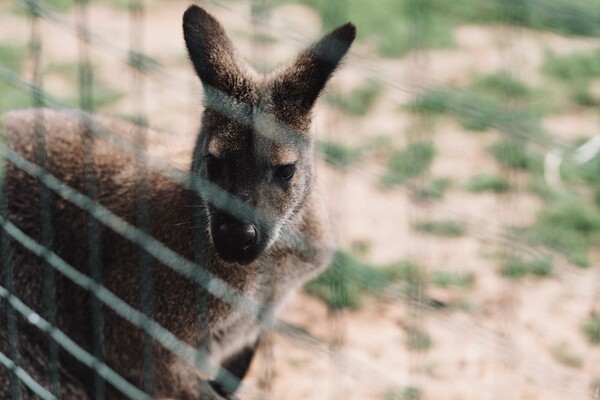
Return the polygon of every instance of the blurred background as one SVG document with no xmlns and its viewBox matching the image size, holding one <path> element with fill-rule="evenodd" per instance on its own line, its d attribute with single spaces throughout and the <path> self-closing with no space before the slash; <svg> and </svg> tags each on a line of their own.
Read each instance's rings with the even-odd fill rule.
<svg viewBox="0 0 600 400">
<path fill-rule="evenodd" d="M 300 340 L 273 334 L 260 351 L 239 397 L 243 399 L 380 399 L 385 400 L 600 399 L 600 2 L 594 0 L 357 0 L 218 0 L 198 2 L 220 20 L 243 56 L 260 72 L 269 72 L 336 25 L 352 20 L 359 30 L 356 45 L 320 100 L 315 116 L 319 152 L 318 179 L 329 208 L 339 244 L 332 268 L 302 289 L 281 317 L 298 328 Z M 151 150 L 174 164 L 187 169 L 202 107 L 202 88 L 187 60 L 180 19 L 190 1 L 64 0 L 0 0 L 0 111 L 34 106 L 75 107 L 130 120 L 158 129 L 169 148 Z"/>
</svg>

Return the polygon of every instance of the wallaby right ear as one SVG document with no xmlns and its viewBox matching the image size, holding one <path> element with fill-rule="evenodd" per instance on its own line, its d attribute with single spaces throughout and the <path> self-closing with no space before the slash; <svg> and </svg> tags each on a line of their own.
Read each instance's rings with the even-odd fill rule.
<svg viewBox="0 0 600 400">
<path fill-rule="evenodd" d="M 197 74 L 202 82 L 208 98 L 222 95 L 242 99 L 248 92 L 248 79 L 244 62 L 237 56 L 236 51 L 220 23 L 212 16 L 203 9 L 193 4 L 186 11 L 183 16 L 183 26 L 184 36 L 189 55 Z"/>
<path fill-rule="evenodd" d="M 299 55 L 294 63 L 277 76 L 274 83 L 274 95 L 279 103 L 288 103 L 293 107 L 299 107 L 302 112 L 309 112 L 319 95 L 345 55 L 348 51 L 356 36 L 356 27 L 351 23 L 347 23 L 330 32 Z"/>
</svg>

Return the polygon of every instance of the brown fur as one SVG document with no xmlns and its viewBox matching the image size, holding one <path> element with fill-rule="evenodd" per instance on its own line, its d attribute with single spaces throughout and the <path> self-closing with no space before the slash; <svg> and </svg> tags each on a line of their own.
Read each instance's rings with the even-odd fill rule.
<svg viewBox="0 0 600 400">
<path fill-rule="evenodd" d="M 259 77 L 238 57 L 219 23 L 203 10 L 192 5 L 184 16 L 184 31 L 191 59 L 205 87 L 206 108 L 198 141 L 192 155 L 192 173 L 210 180 L 204 158 L 209 148 L 218 150 L 228 169 L 227 179 L 213 181 L 217 186 L 268 215 L 278 228 L 265 227 L 270 240 L 256 258 L 245 263 L 225 262 L 212 244 L 210 220 L 221 210 L 152 169 L 147 169 L 151 235 L 187 259 L 200 262 L 207 270 L 247 296 L 278 309 L 291 292 L 320 271 L 329 261 L 331 242 L 324 211 L 313 188 L 314 141 L 310 133 L 310 111 L 320 91 L 355 37 L 352 25 L 343 26 L 303 53 L 292 66 L 267 77 Z M 153 260 L 153 318 L 183 341 L 210 353 L 212 358 L 243 377 L 263 327 L 161 263 Z M 76 190 L 86 194 L 83 120 L 89 118 L 96 124 L 131 139 L 136 129 L 133 125 L 75 111 L 26 110 L 7 113 L 3 121 L 7 146 L 31 162 L 40 163 L 36 145 L 36 128 L 43 127 L 48 157 L 46 165 L 48 172 Z M 128 222 L 136 226 L 138 173 L 134 155 L 94 135 L 93 165 L 97 183 L 97 201 Z M 140 249 L 108 228 L 100 226 L 101 284 L 134 307 L 140 309 Z M 51 194 L 52 251 L 89 276 L 88 214 L 55 194 Z M 142 332 L 104 306 L 103 361 L 136 386 L 142 388 Z M 37 241 L 43 243 L 39 181 L 6 162 L 4 190 L 7 198 L 7 215 L 11 222 Z M 195 371 L 159 345 L 154 345 L 155 398 L 193 399 L 201 390 L 202 398 L 223 398 L 207 384 L 198 386 Z M 87 351 L 92 351 L 90 294 L 55 271 L 58 327 Z M 15 295 L 42 316 L 46 318 L 42 260 L 10 240 L 10 261 Z M 18 317 L 18 364 L 47 389 L 50 385 L 47 337 Z M 66 399 L 90 399 L 93 395 L 93 372 L 64 352 L 60 352 L 60 396 Z M 296 172 L 290 182 L 275 188 L 271 174 L 274 167 L 295 162 Z M 10 356 L 5 303 L 0 302 L 0 351 Z M 0 399 L 10 398 L 12 391 L 10 371 L 0 366 Z M 24 399 L 36 397 L 23 384 L 19 385 Z M 109 386 L 109 400 L 123 397 Z M 6 270 L 0 269 L 0 285 L 5 286 Z"/>
</svg>

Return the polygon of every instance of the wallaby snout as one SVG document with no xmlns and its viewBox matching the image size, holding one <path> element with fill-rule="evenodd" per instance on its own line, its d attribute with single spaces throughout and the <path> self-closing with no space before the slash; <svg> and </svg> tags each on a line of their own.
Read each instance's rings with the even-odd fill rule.
<svg viewBox="0 0 600 400">
<path fill-rule="evenodd" d="M 257 225 L 241 221 L 231 218 L 222 217 L 218 218 L 212 230 L 213 234 L 213 242 L 217 251 L 223 260 L 229 262 L 237 262 L 241 264 L 247 264 L 255 260 L 265 248 L 263 237 Z"/>
</svg>

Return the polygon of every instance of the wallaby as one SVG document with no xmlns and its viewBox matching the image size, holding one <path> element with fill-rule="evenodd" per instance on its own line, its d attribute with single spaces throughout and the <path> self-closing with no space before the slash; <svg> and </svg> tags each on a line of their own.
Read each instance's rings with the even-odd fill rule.
<svg viewBox="0 0 600 400">
<path fill-rule="evenodd" d="M 145 169 L 149 223 L 146 231 L 177 253 L 195 262 L 252 301 L 264 303 L 276 312 L 296 288 L 317 274 L 330 262 L 332 243 L 325 212 L 314 187 L 315 139 L 311 130 L 311 114 L 315 101 L 355 38 L 355 27 L 349 23 L 337 28 L 300 54 L 292 65 L 264 76 L 255 73 L 237 53 L 219 22 L 199 6 L 189 6 L 183 17 L 183 30 L 189 56 L 204 88 L 204 110 L 196 146 L 190 149 L 190 176 L 201 187 L 215 188 L 235 199 L 226 207 L 204 195 L 192 185 L 184 187 L 152 168 Z M 95 200 L 119 217 L 138 227 L 139 172 L 135 155 L 94 134 L 99 126 L 131 139 L 139 128 L 131 124 L 73 110 L 32 109 L 7 113 L 3 118 L 4 146 L 25 159 L 43 166 L 49 173 L 80 193 L 88 193 L 87 178 L 95 177 Z M 53 192 L 48 196 L 38 180 L 10 162 L 5 162 L 1 202 L 3 218 L 89 277 L 92 242 L 98 238 L 99 263 L 103 271 L 98 282 L 133 307 L 141 310 L 141 257 L 151 258 L 147 252 L 102 224 L 96 239 L 89 227 L 90 215 Z M 265 326 L 209 292 L 203 286 L 152 259 L 152 318 L 181 340 L 201 350 L 241 381 L 246 373 Z M 234 398 L 237 384 L 224 385 L 219 376 L 205 376 L 156 343 L 152 345 L 153 367 L 149 386 L 143 363 L 144 332 L 103 305 L 100 355 L 103 362 L 138 388 L 149 391 L 152 398 L 177 399 L 211 399 Z M 41 258 L 1 231 L 0 252 L 6 256 L 0 267 L 0 286 L 6 288 L 43 318 L 50 319 L 47 282 L 49 276 L 54 278 L 57 327 L 88 352 L 96 354 L 91 293 L 57 272 L 47 273 L 50 269 Z M 5 299 L 0 300 L 0 351 L 9 358 L 16 353 L 17 365 L 50 392 L 52 383 L 49 338 L 16 312 L 16 347 L 7 318 L 11 307 Z M 63 399 L 94 399 L 98 381 L 94 371 L 61 349 L 58 355 L 58 396 Z M 18 393 L 22 399 L 38 398 L 11 370 L 0 365 L 0 399 L 7 399 Z M 125 396 L 110 384 L 105 384 L 106 399 L 119 399 Z M 42 211 L 45 196 L 50 200 L 50 210 Z M 93 147 L 93 156 L 86 161 L 85 150 Z M 92 146 L 84 139 L 91 129 Z M 237 212 L 245 207 L 257 212 Z M 44 144 L 39 142 L 41 128 Z"/>
</svg>

